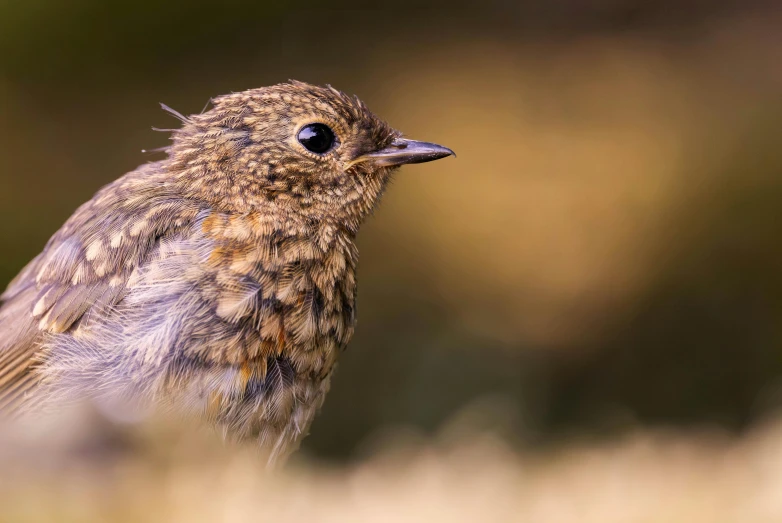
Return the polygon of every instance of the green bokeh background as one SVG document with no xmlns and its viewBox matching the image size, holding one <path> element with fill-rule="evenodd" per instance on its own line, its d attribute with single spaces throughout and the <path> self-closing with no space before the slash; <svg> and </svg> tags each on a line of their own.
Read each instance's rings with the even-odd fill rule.
<svg viewBox="0 0 782 523">
<path fill-rule="evenodd" d="M 328 400 L 304 446 L 310 454 L 339 460 L 355 454 L 384 427 L 405 426 L 430 434 L 462 418 L 501 431 L 513 442 L 532 445 L 574 435 L 599 438 L 640 425 L 714 425 L 740 431 L 778 408 L 782 373 L 782 100 L 781 13 L 772 3 L 677 1 L 579 0 L 454 2 L 203 2 L 2 0 L 0 12 L 0 285 L 10 280 L 79 204 L 104 184 L 153 157 L 140 151 L 166 145 L 167 136 L 149 129 L 177 124 L 157 106 L 161 101 L 186 114 L 199 112 L 211 96 L 292 79 L 329 84 L 358 95 L 374 110 L 411 137 L 444 143 L 458 152 L 458 158 L 403 170 L 360 236 L 359 322 L 355 340 L 343 357 Z"/>
</svg>

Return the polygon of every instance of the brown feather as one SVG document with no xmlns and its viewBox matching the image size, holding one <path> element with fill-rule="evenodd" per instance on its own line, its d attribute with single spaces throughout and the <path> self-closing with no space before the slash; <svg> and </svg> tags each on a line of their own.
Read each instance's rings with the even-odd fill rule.
<svg viewBox="0 0 782 523">
<path fill-rule="evenodd" d="M 24 382 L 34 383 L 38 378 L 32 374 L 41 335 L 35 324 L 32 314 L 33 304 L 37 296 L 34 287 L 17 279 L 8 289 L 15 291 L 8 294 L 9 298 L 0 304 L 0 403 L 10 402 L 19 382 Z"/>
</svg>

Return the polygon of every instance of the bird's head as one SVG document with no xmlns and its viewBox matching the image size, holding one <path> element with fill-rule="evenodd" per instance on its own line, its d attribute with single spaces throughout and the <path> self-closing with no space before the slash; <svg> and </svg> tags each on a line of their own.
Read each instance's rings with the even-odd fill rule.
<svg viewBox="0 0 782 523">
<path fill-rule="evenodd" d="M 260 206 L 277 207 L 284 213 L 299 213 L 313 220 L 341 220 L 345 226 L 356 228 L 377 202 L 393 170 L 403 164 L 426 162 L 452 155 L 452 150 L 435 144 L 406 139 L 367 109 L 361 101 L 329 87 L 321 87 L 299 82 L 293 82 L 222 96 L 214 99 L 212 110 L 183 119 L 184 125 L 173 133 L 173 144 L 169 149 L 169 169 L 188 196 L 205 199 L 212 206 L 248 213 Z"/>
</svg>

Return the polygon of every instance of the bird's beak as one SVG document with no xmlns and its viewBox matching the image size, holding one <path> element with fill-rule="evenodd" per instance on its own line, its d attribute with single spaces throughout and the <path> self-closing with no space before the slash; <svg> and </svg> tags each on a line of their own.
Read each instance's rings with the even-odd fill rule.
<svg viewBox="0 0 782 523">
<path fill-rule="evenodd" d="M 378 166 L 397 166 L 405 164 L 423 163 L 436 160 L 456 154 L 451 149 L 432 143 L 412 140 L 401 138 L 397 138 L 388 146 L 380 150 L 364 155 L 359 161 L 369 161 Z"/>
</svg>

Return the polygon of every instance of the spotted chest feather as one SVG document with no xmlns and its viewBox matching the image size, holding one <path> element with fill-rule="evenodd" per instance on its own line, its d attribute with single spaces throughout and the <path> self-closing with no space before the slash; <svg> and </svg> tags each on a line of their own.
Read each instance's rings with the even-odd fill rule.
<svg viewBox="0 0 782 523">
<path fill-rule="evenodd" d="M 318 375 L 329 370 L 339 350 L 347 344 L 353 332 L 356 285 L 355 273 L 358 254 L 351 234 L 329 223 L 309 223 L 305 220 L 290 217 L 285 220 L 262 213 L 240 215 L 212 212 L 197 224 L 212 247 L 204 264 L 205 270 L 199 272 L 197 285 L 205 301 L 213 304 L 215 313 L 228 328 L 243 329 L 251 340 L 243 351 L 232 350 L 209 355 L 212 359 L 237 364 L 248 360 L 283 355 L 291 360 L 298 373 Z"/>
</svg>

